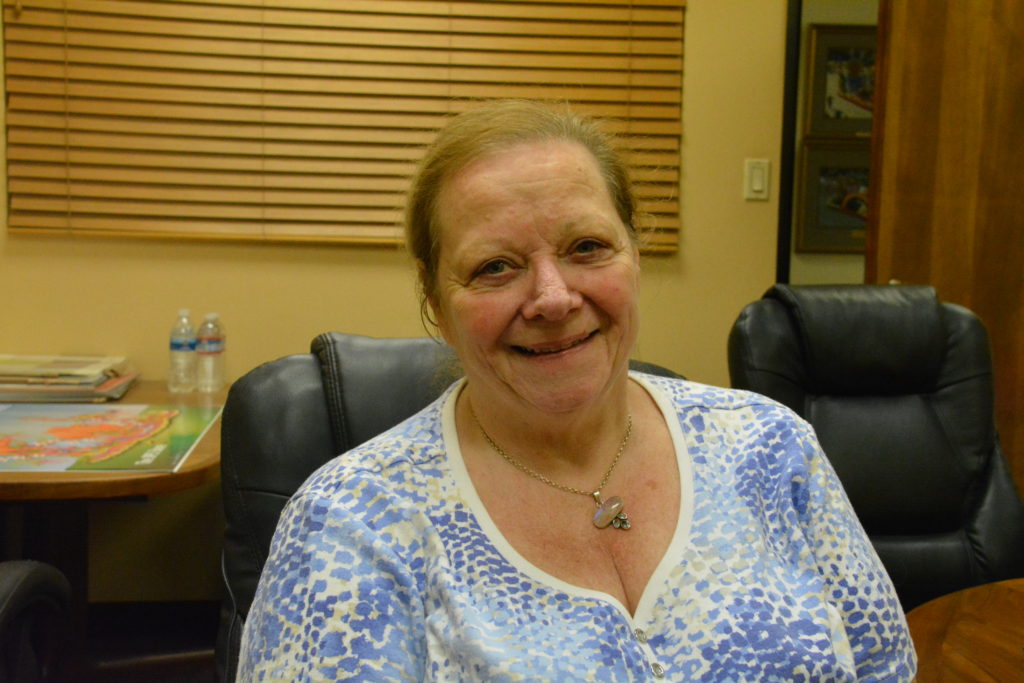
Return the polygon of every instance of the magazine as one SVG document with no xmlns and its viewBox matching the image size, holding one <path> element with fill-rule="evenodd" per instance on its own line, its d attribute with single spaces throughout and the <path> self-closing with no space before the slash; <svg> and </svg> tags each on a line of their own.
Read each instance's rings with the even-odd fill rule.
<svg viewBox="0 0 1024 683">
<path fill-rule="evenodd" d="M 0 403 L 19 402 L 99 402 L 120 399 L 140 375 L 124 356 L 39 356 L 0 354 Z"/>
<path fill-rule="evenodd" d="M 139 372 L 125 375 L 112 376 L 97 384 L 54 383 L 50 384 L 28 383 L 8 383 L 0 382 L 0 402 L 71 402 L 75 403 L 112 401 L 121 398 L 139 377 Z"/>
<path fill-rule="evenodd" d="M 209 407 L 126 404 L 0 404 L 0 471 L 132 471 L 173 472 L 179 469 L 191 451 L 220 415 L 221 406 Z"/>
<path fill-rule="evenodd" d="M 122 356 L 41 356 L 0 354 L 0 381 L 51 384 L 99 384 L 111 377 L 133 373 L 130 362 Z"/>
</svg>

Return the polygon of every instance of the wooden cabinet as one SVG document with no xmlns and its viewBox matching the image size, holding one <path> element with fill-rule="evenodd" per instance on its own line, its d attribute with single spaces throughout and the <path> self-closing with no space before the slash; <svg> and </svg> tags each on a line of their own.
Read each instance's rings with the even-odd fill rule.
<svg viewBox="0 0 1024 683">
<path fill-rule="evenodd" d="M 952 0 L 948 2 L 910 2 L 882 0 L 879 13 L 879 64 L 873 137 L 871 204 L 865 278 L 872 283 L 898 282 L 934 285 L 942 299 L 969 307 L 984 320 L 992 340 L 995 374 L 997 424 L 1018 488 L 1024 492 L 1024 200 L 1024 75 L 1024 4 L 1018 0 Z"/>
</svg>

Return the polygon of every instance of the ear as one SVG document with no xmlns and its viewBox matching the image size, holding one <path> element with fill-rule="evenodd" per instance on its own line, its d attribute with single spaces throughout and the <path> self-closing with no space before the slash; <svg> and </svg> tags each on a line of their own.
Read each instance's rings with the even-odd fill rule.
<svg viewBox="0 0 1024 683">
<path fill-rule="evenodd" d="M 438 331 L 446 342 L 451 345 L 450 329 L 447 323 L 447 318 L 444 314 L 443 308 L 437 297 L 435 292 L 430 291 L 427 283 L 426 266 L 420 259 L 416 261 L 419 285 L 422 297 L 421 312 L 425 322 L 432 324 Z"/>
<path fill-rule="evenodd" d="M 447 318 L 444 314 L 443 310 L 434 297 L 427 300 L 430 308 L 433 320 L 440 333 L 446 342 L 451 342 L 450 335 L 450 328 L 447 322 Z"/>
<path fill-rule="evenodd" d="M 426 303 L 430 310 L 432 320 L 445 342 L 450 346 L 454 346 L 454 339 L 449 322 L 443 306 L 438 300 L 436 296 L 430 296 L 426 298 Z"/>
<path fill-rule="evenodd" d="M 634 269 L 634 277 L 636 286 L 639 287 L 641 270 L 640 251 L 639 245 L 635 239 L 630 239 L 629 247 L 631 251 L 632 262 Z"/>
</svg>

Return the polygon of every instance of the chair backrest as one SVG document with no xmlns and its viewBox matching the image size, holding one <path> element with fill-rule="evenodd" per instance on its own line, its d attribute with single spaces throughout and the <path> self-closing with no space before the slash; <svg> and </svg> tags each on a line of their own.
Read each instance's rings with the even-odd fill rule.
<svg viewBox="0 0 1024 683">
<path fill-rule="evenodd" d="M 293 493 L 321 465 L 406 419 L 435 400 L 461 373 L 452 349 L 431 338 L 382 339 L 339 333 L 324 333 L 313 340 L 310 353 L 290 356 L 259 366 L 238 380 L 230 389 L 222 418 L 221 473 L 226 530 L 221 564 L 227 593 L 218 644 L 217 665 L 221 680 L 234 680 L 241 630 L 252 603 L 280 513 Z M 631 361 L 632 369 L 674 377 L 679 375 L 653 364 Z"/>
<path fill-rule="evenodd" d="M 760 300 L 745 307 L 730 332 L 728 352 L 732 386 L 761 393 L 787 405 L 810 422 L 895 585 L 905 610 L 936 596 L 989 581 L 1024 576 L 1024 507 L 1009 475 L 994 426 L 992 374 L 988 338 L 982 322 L 966 308 L 939 301 L 931 286 L 798 286 L 776 285 Z"/>
</svg>

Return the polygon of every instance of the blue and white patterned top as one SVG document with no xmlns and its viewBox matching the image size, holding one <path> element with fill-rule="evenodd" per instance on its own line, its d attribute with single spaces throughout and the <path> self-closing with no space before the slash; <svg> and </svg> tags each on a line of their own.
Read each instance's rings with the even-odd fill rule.
<svg viewBox="0 0 1024 683">
<path fill-rule="evenodd" d="M 458 382 L 425 411 L 324 466 L 303 485 L 283 512 L 244 632 L 238 681 L 302 681 L 349 679 L 365 681 L 632 681 L 656 679 L 696 681 L 796 681 L 911 680 L 916 667 L 915 654 L 895 591 L 808 425 L 784 407 L 758 395 L 634 373 L 665 414 L 676 447 L 681 482 L 680 515 L 674 538 L 632 615 L 610 595 L 573 586 L 538 569 L 518 554 L 500 534 L 477 497 L 462 460 L 453 418 Z"/>
</svg>

